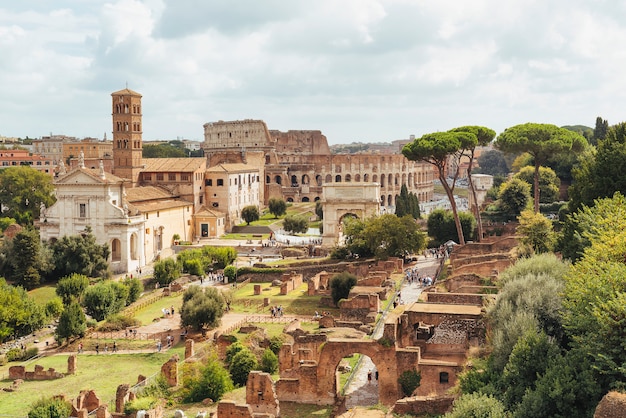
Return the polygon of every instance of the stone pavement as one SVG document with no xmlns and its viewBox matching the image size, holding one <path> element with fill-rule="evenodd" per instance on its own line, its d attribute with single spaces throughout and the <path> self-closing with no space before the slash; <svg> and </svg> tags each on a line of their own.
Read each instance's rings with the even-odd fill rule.
<svg viewBox="0 0 626 418">
<path fill-rule="evenodd" d="M 345 392 L 346 400 L 346 408 L 349 410 L 357 406 L 369 406 L 378 404 L 378 383 L 376 379 L 376 367 L 372 361 L 368 356 L 364 355 L 358 368 L 354 373 L 353 378 Z M 440 259 L 420 256 L 417 262 L 409 264 L 404 268 L 410 268 L 417 267 L 421 276 L 429 275 L 433 278 L 439 265 Z M 404 282 L 400 292 L 400 299 L 402 303 L 407 306 L 417 301 L 423 289 L 418 283 L 411 284 Z M 381 337 L 383 332 L 383 326 L 377 328 L 372 336 L 373 340 Z M 384 322 L 386 315 L 386 311 L 380 321 Z M 371 373 L 371 382 L 368 378 L 369 373 Z"/>
</svg>

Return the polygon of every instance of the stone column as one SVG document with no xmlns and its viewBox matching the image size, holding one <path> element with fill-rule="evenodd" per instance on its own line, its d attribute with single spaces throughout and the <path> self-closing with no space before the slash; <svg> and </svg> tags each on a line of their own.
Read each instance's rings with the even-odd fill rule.
<svg viewBox="0 0 626 418">
<path fill-rule="evenodd" d="M 69 375 L 75 374 L 77 366 L 77 358 L 76 354 L 73 354 L 68 357 L 67 374 L 71 374 Z"/>
<path fill-rule="evenodd" d="M 194 346 L 194 340 L 190 339 L 187 339 L 185 342 L 185 359 L 187 359 L 194 356 L 195 355 Z"/>
</svg>

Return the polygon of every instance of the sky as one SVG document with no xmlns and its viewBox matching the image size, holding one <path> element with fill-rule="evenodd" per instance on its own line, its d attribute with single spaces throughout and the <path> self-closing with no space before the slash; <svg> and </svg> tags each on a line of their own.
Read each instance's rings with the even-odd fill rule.
<svg viewBox="0 0 626 418">
<path fill-rule="evenodd" d="M 203 124 L 220 120 L 263 119 L 270 130 L 321 130 L 330 144 L 359 142 L 387 142 L 470 124 L 490 127 L 498 133 L 511 126 L 528 122 L 594 126 L 597 115 L 614 124 L 624 120 L 626 93 L 626 2 L 609 0 L 115 0 L 19 0 L 0 3 L 0 136 L 37 138 L 51 134 L 111 139 L 111 93 L 127 87 L 143 95 L 143 140 L 184 138 L 203 141 Z"/>
</svg>

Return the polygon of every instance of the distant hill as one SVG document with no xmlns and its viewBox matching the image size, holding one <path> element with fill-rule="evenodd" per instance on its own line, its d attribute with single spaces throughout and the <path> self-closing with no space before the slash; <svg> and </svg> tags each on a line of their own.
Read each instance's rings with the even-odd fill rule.
<svg viewBox="0 0 626 418">
<path fill-rule="evenodd" d="M 578 133 L 588 139 L 593 137 L 593 135 L 594 129 L 590 127 L 582 125 L 566 125 L 561 127 Z"/>
</svg>

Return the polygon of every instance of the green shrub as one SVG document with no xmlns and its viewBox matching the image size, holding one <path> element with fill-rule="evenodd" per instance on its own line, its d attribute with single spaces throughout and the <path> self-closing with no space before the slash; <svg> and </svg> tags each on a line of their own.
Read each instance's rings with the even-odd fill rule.
<svg viewBox="0 0 626 418">
<path fill-rule="evenodd" d="M 65 418 L 70 416 L 72 409 L 70 402 L 57 398 L 51 398 L 49 399 L 42 399 L 33 403 L 29 412 L 28 413 L 28 418 Z"/>
<path fill-rule="evenodd" d="M 260 366 L 262 371 L 271 374 L 275 373 L 278 369 L 278 358 L 276 354 L 268 347 L 264 352 L 261 359 Z"/>
<path fill-rule="evenodd" d="M 146 397 L 141 397 L 129 402 L 124 405 L 124 413 L 127 415 L 134 414 L 140 410 L 148 410 L 154 408 L 157 404 L 158 400 L 156 398 L 149 396 L 144 396 Z"/>
<path fill-rule="evenodd" d="M 421 379 L 421 374 L 414 370 L 407 370 L 402 373 L 398 379 L 402 389 L 405 396 L 411 396 L 414 391 L 419 387 Z"/>
<path fill-rule="evenodd" d="M 244 348 L 232 357 L 229 367 L 229 371 L 234 384 L 238 386 L 245 386 L 249 375 L 250 371 L 258 369 L 258 363 L 255 355 L 248 349 Z"/>
<path fill-rule="evenodd" d="M 39 354 L 39 350 L 38 347 L 31 347 L 27 349 L 24 352 L 22 360 L 28 360 L 34 357 L 35 357 Z"/>
<path fill-rule="evenodd" d="M 57 318 L 61 315 L 64 306 L 61 297 L 55 297 L 48 301 L 45 306 L 45 310 L 47 318 Z"/>
<path fill-rule="evenodd" d="M 8 351 L 7 350 L 6 357 L 7 361 L 11 362 L 16 361 L 20 361 L 23 357 L 23 350 L 19 348 L 13 348 Z"/>
<path fill-rule="evenodd" d="M 105 321 L 97 327 L 98 331 L 106 332 L 123 330 L 129 327 L 135 326 L 140 324 L 140 321 L 132 317 L 121 314 L 114 314 L 107 317 Z"/>
<path fill-rule="evenodd" d="M 228 366 L 231 363 L 232 359 L 237 353 L 245 348 L 241 342 L 237 341 L 235 341 L 226 349 L 225 356 L 225 362 Z"/>
<path fill-rule="evenodd" d="M 270 338 L 269 344 L 269 348 L 274 354 L 278 355 L 279 352 L 281 348 L 285 341 L 285 339 L 283 335 L 278 335 Z"/>
<path fill-rule="evenodd" d="M 183 365 L 183 399 L 187 402 L 198 402 L 208 398 L 216 402 L 222 398 L 223 394 L 233 389 L 233 383 L 228 372 L 220 363 L 215 354 L 209 356 L 205 365 L 198 363 L 191 363 Z"/>
</svg>

